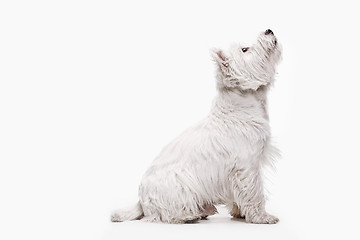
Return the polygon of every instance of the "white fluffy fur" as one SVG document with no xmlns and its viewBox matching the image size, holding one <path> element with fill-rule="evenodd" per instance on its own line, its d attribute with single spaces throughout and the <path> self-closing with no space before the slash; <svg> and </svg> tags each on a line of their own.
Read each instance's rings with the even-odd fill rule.
<svg viewBox="0 0 360 240">
<path fill-rule="evenodd" d="M 271 136 L 267 112 L 266 97 L 268 88 L 274 80 L 275 68 L 281 57 L 281 50 L 276 38 L 270 31 L 259 35 L 257 42 L 246 51 L 238 44 L 232 46 L 229 51 L 213 50 L 213 56 L 217 69 L 217 83 L 218 95 L 215 99 L 211 112 L 206 118 L 177 137 L 164 148 L 143 176 L 139 189 L 139 201 L 135 207 L 127 210 L 117 210 L 112 215 L 112 222 L 139 219 L 143 217 L 148 220 L 176 223 L 192 222 L 216 213 L 215 204 L 226 204 L 232 217 L 245 218 L 246 222 L 257 223 L 276 223 L 279 219 L 265 212 L 265 200 L 263 187 L 262 170 L 264 165 L 272 161 L 277 154 L 277 150 L 271 145 Z"/>
</svg>

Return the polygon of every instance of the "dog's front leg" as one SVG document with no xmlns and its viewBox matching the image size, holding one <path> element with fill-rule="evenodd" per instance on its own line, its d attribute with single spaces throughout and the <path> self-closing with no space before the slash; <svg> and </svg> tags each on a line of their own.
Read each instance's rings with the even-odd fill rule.
<svg viewBox="0 0 360 240">
<path fill-rule="evenodd" d="M 280 220 L 278 218 L 269 214 L 265 210 L 265 199 L 263 191 L 263 185 L 260 170 L 257 166 L 257 168 L 251 168 L 247 170 L 243 169 L 238 170 L 232 174 L 232 183 L 234 198 L 234 202 L 230 214 L 235 217 L 245 217 L 246 222 L 264 224 L 271 224 L 276 223 Z"/>
</svg>

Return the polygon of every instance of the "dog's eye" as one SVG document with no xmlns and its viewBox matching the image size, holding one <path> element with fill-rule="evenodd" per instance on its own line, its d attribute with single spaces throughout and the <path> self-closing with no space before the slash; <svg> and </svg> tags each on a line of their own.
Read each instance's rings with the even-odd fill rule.
<svg viewBox="0 0 360 240">
<path fill-rule="evenodd" d="M 249 48 L 247 46 L 246 48 L 242 48 L 242 52 L 244 52 L 248 51 Z"/>
</svg>

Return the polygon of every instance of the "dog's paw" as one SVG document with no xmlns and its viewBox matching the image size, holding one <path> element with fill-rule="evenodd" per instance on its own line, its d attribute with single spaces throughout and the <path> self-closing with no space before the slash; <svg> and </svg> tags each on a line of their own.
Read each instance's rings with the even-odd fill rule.
<svg viewBox="0 0 360 240">
<path fill-rule="evenodd" d="M 272 215 L 266 213 L 264 214 L 254 216 L 250 219 L 246 219 L 246 222 L 258 224 L 276 224 L 279 220 L 278 218 Z"/>
<path fill-rule="evenodd" d="M 233 205 L 233 206 L 230 212 L 229 212 L 232 217 L 237 218 L 245 218 L 245 216 L 241 211 L 236 205 Z"/>
</svg>

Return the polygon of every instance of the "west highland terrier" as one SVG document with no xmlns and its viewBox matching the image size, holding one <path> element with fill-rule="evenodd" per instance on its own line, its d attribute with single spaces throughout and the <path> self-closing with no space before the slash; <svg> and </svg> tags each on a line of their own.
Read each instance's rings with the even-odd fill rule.
<svg viewBox="0 0 360 240">
<path fill-rule="evenodd" d="M 246 222 L 253 223 L 270 224 L 277 223 L 280 219 L 265 212 L 265 201 L 262 170 L 265 165 L 271 163 L 278 154 L 276 148 L 272 146 L 267 107 L 267 91 L 274 81 L 277 64 L 281 58 L 281 48 L 273 32 L 269 29 L 260 34 L 255 44 L 249 47 L 245 47 L 238 44 L 234 45 L 227 51 L 215 49 L 211 52 L 216 65 L 216 75 L 218 95 L 214 101 L 210 114 L 202 121 L 184 132 L 167 145 L 155 159 L 142 178 L 139 189 L 139 201 L 134 207 L 115 211 L 110 218 L 114 222 L 118 222 L 143 218 L 152 221 L 160 221 L 168 223 L 181 223 L 194 222 L 218 212 L 215 205 L 220 204 L 226 205 L 231 215 L 236 218 L 245 218 Z"/>
</svg>

